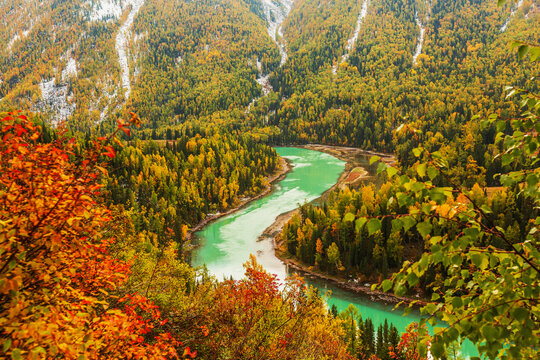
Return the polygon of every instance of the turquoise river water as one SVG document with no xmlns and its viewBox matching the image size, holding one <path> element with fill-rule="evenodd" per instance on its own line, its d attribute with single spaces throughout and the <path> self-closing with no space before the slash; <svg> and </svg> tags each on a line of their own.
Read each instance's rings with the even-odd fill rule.
<svg viewBox="0 0 540 360">
<path fill-rule="evenodd" d="M 206 264 L 208 270 L 219 279 L 230 278 L 241 279 L 244 273 L 242 264 L 249 259 L 250 254 L 256 255 L 258 261 L 268 271 L 283 279 L 287 276 L 288 269 L 274 254 L 272 242 L 268 240 L 258 241 L 258 238 L 264 230 L 272 224 L 277 216 L 294 209 L 300 204 L 314 200 L 336 183 L 345 166 L 345 162 L 325 153 L 305 149 L 286 147 L 279 147 L 275 150 L 283 157 L 291 161 L 293 168 L 284 179 L 274 185 L 272 193 L 267 196 L 252 202 L 237 212 L 221 218 L 209 224 L 196 234 L 201 245 L 193 254 L 192 263 L 195 266 Z M 328 301 L 330 305 L 334 304 L 342 311 L 352 303 L 358 308 L 363 318 L 371 318 L 375 327 L 387 320 L 403 332 L 408 324 L 419 320 L 420 314 L 416 312 L 405 316 L 399 311 L 392 311 L 392 306 L 373 302 L 366 298 L 339 288 L 322 280 L 306 279 L 308 283 L 319 288 L 322 294 L 331 289 L 332 294 Z M 469 342 L 462 347 L 463 354 L 472 355 L 476 353 L 473 345 Z"/>
</svg>

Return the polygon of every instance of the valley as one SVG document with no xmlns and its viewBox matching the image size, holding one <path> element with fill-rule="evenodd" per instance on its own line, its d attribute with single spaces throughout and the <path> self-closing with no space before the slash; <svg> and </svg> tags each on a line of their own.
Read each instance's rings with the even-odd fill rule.
<svg viewBox="0 0 540 360">
<path fill-rule="evenodd" d="M 408 360 L 537 359 L 539 347 L 540 255 L 540 169 L 538 165 L 540 38 L 540 2 L 536 0 L 2 0 L 0 10 L 0 358 L 131 358 Z"/>
</svg>

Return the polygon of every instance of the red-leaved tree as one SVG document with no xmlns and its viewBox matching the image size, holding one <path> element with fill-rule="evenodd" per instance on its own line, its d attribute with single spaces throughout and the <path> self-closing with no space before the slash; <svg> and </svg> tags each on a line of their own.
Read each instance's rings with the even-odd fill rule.
<svg viewBox="0 0 540 360">
<path fill-rule="evenodd" d="M 99 202 L 100 193 L 99 176 L 106 170 L 99 165 L 104 156 L 114 157 L 114 149 L 107 145 L 121 130 L 129 135 L 129 126 L 140 121 L 133 113 L 130 123 L 120 121 L 116 132 L 107 138 L 98 138 L 88 150 L 79 150 L 74 140 L 68 141 L 62 136 L 56 142 L 45 144 L 39 142 L 40 130 L 25 116 L 18 112 L 1 117 L 0 151 L 0 357 L 10 357 L 14 359 L 51 357 L 99 359 L 130 358 L 175 358 L 181 344 L 167 333 L 160 332 L 159 327 L 164 323 L 156 306 L 140 295 L 114 297 L 115 289 L 127 280 L 130 265 L 116 260 L 107 253 L 113 239 L 103 238 L 101 230 L 110 218 L 109 210 Z M 183 354 L 192 357 L 196 354 L 184 348 Z"/>
</svg>

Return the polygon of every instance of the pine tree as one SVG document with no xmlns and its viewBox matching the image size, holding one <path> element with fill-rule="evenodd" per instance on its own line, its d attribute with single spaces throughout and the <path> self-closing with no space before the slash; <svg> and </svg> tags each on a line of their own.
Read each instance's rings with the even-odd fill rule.
<svg viewBox="0 0 540 360">
<path fill-rule="evenodd" d="M 366 356 L 370 356 L 374 354 L 375 352 L 374 331 L 374 327 L 371 319 L 369 318 L 365 321 L 364 330 L 362 335 L 363 337 L 363 341 L 365 349 Z"/>
<path fill-rule="evenodd" d="M 381 360 L 383 358 L 385 353 L 387 352 L 385 348 L 384 347 L 383 332 L 383 328 L 380 324 L 377 330 L 376 350 L 377 358 L 378 356 Z"/>
<path fill-rule="evenodd" d="M 388 346 L 394 348 L 396 348 L 399 343 L 400 339 L 400 336 L 398 331 L 396 327 L 392 325 L 391 324 L 388 339 Z"/>
<path fill-rule="evenodd" d="M 338 315 L 338 309 L 336 305 L 334 303 L 331 307 L 331 313 L 334 318 L 336 318 Z"/>
</svg>

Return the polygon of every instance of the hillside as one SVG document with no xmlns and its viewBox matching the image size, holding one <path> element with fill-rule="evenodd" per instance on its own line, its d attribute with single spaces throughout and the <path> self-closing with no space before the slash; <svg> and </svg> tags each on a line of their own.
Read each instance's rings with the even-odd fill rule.
<svg viewBox="0 0 540 360">
<path fill-rule="evenodd" d="M 249 123 L 250 128 L 271 125 L 270 133 L 278 133 L 273 142 L 317 142 L 357 146 L 389 151 L 401 148 L 393 142 L 390 130 L 403 120 L 416 122 L 450 141 L 460 135 L 460 127 L 474 114 L 500 109 L 511 114 L 516 106 L 503 99 L 501 84 L 525 82 L 538 68 L 527 65 L 523 71 L 516 69 L 517 59 L 506 50 L 509 39 L 536 42 L 539 32 L 538 3 L 528 0 L 498 8 L 493 1 L 446 1 L 378 0 L 365 1 L 345 0 L 249 1 L 243 0 L 167 1 L 153 0 L 40 2 L 9 0 L 0 5 L 1 22 L 5 25 L 0 32 L 0 95 L 2 107 L 22 106 L 53 113 L 56 119 L 69 119 L 74 128 L 83 130 L 127 109 L 136 110 L 147 121 L 145 126 L 159 130 L 164 124 L 175 126 L 188 120 L 211 122 L 216 113 L 237 123 Z M 251 102 L 265 94 L 256 107 Z M 249 106 L 251 111 L 247 114 L 242 111 Z"/>
</svg>

